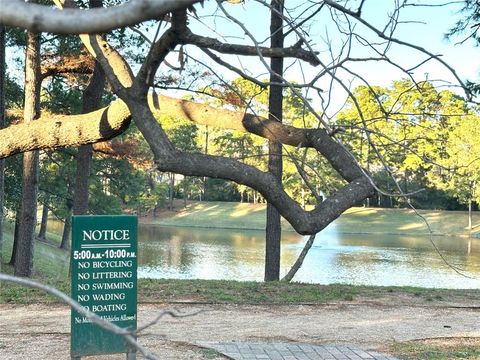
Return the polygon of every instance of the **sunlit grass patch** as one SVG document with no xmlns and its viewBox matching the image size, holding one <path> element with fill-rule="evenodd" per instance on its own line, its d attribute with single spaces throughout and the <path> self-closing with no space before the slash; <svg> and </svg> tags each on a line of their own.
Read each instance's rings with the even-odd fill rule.
<svg viewBox="0 0 480 360">
<path fill-rule="evenodd" d="M 440 360 L 463 359 L 480 359 L 480 338 L 441 338 L 437 339 L 420 340 L 400 343 L 394 343 L 389 350 L 402 359 L 408 360 L 419 359 Z"/>
</svg>

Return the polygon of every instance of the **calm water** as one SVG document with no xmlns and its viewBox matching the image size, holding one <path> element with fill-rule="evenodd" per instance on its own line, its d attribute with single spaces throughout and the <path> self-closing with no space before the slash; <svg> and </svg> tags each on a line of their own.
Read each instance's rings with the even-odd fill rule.
<svg viewBox="0 0 480 360">
<path fill-rule="evenodd" d="M 417 237 L 386 235 L 361 235 L 339 234 L 332 228 L 319 234 L 304 263 L 294 279 L 296 281 L 326 284 L 335 283 L 374 285 L 406 285 L 426 287 L 461 288 L 480 288 L 480 239 L 472 239 L 453 237 L 434 237 L 433 239 L 444 257 L 452 264 L 463 269 L 465 274 L 473 278 L 460 276 L 447 266 L 435 251 L 428 237 Z M 139 229 L 139 277 L 151 278 L 263 280 L 264 233 L 260 231 L 244 231 L 221 229 L 182 228 L 141 225 Z M 285 274 L 300 252 L 307 238 L 292 233 L 284 232 L 282 242 L 281 275 Z"/>
</svg>

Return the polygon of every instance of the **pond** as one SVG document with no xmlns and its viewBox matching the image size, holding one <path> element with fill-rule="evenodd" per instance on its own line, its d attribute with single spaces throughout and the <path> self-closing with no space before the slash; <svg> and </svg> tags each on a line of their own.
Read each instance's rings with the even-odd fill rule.
<svg viewBox="0 0 480 360">
<path fill-rule="evenodd" d="M 341 234 L 335 231 L 335 227 L 331 226 L 318 235 L 302 267 L 295 276 L 294 281 L 326 284 L 337 283 L 363 285 L 402 286 L 413 286 L 443 288 L 480 288 L 480 239 L 453 237 L 443 237 L 383 235 L 370 234 L 366 235 Z M 139 278 L 215 279 L 246 280 L 262 281 L 264 268 L 264 235 L 263 231 L 169 227 L 150 225 L 141 225 L 139 229 Z M 284 275 L 300 253 L 307 238 L 290 232 L 283 232 L 282 239 L 281 274 Z M 461 269 L 466 276 L 459 275 L 446 264 L 442 257 L 450 264 Z M 442 256 L 437 253 L 431 241 L 435 243 Z"/>
</svg>

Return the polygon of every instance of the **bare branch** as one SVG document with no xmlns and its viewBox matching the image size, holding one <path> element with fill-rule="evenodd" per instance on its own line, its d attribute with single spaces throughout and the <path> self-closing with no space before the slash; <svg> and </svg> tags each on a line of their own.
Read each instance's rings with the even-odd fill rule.
<svg viewBox="0 0 480 360">
<path fill-rule="evenodd" d="M 422 47 L 393 37 L 378 29 L 371 24 L 367 21 L 358 13 L 348 9 L 341 5 L 337 2 L 332 0 L 324 0 L 325 3 L 331 7 L 348 15 L 354 18 L 369 29 L 374 32 L 377 36 L 390 42 L 405 46 L 416 50 L 429 56 L 430 57 L 435 59 L 442 64 L 445 68 L 449 70 L 464 90 L 469 98 L 473 97 L 472 96 L 471 92 L 466 85 L 460 78 L 457 72 L 447 63 L 441 58 L 441 55 L 436 55 L 432 53 L 426 49 Z"/>
<path fill-rule="evenodd" d="M 224 54 L 229 54 L 251 56 L 258 56 L 259 51 L 263 57 L 270 57 L 297 58 L 306 61 L 316 67 L 319 63 L 315 54 L 309 51 L 303 49 L 299 46 L 295 45 L 287 48 L 272 48 L 225 43 L 213 38 L 206 37 L 194 34 L 187 28 L 185 32 L 180 34 L 180 39 L 182 43 L 195 45 L 201 48 L 205 48 L 217 51 Z"/>
</svg>

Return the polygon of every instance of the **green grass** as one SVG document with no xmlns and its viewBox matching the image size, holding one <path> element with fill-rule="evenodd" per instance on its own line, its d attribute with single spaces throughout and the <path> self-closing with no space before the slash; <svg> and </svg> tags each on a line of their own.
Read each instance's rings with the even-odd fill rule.
<svg viewBox="0 0 480 360">
<path fill-rule="evenodd" d="M 170 217 L 155 219 L 155 222 L 162 225 L 171 226 L 208 227 L 212 227 L 236 229 L 265 229 L 265 204 L 259 204 L 236 203 L 226 202 L 192 202 L 186 209 L 179 212 L 174 216 Z M 285 230 L 293 230 L 286 221 L 282 219 L 282 225 Z"/>
<path fill-rule="evenodd" d="M 65 292 L 69 292 L 69 285 L 67 280 L 69 267 L 69 257 L 66 251 L 58 248 L 61 239 L 57 234 L 47 233 L 47 237 L 48 243 L 37 241 L 35 243 L 35 252 L 33 264 L 34 270 L 34 279 L 46 284 L 51 285 Z M 56 302 L 54 298 L 36 290 L 6 283 L 0 283 L 0 303 L 17 303 Z M 8 222 L 5 225 L 3 251 L 2 273 L 13 274 L 13 267 L 7 264 L 10 259 L 13 243 L 13 224 Z"/>
<path fill-rule="evenodd" d="M 457 339 L 439 339 L 436 341 L 417 341 L 401 343 L 396 343 L 391 346 L 389 350 L 400 358 L 406 360 L 441 360 L 464 359 L 480 359 L 480 340 L 473 338 Z"/>
<path fill-rule="evenodd" d="M 299 283 L 273 282 L 247 282 L 216 280 L 139 279 L 139 301 L 152 302 L 160 301 L 167 302 L 187 301 L 219 303 L 252 304 L 320 304 L 341 301 L 378 300 L 384 299 L 387 303 L 392 299 L 398 303 L 403 302 L 412 302 L 426 304 L 437 302 L 443 303 L 452 302 L 468 302 L 473 304 L 480 299 L 480 290 L 466 290 L 432 289 L 408 287 L 359 286 L 338 284 L 326 285 Z"/>
<path fill-rule="evenodd" d="M 477 303 L 480 298 L 480 290 L 461 290 L 429 289 L 406 287 L 385 287 L 342 285 L 337 284 L 327 285 L 275 282 L 249 282 L 210 280 L 138 279 L 138 298 L 140 303 L 160 303 L 193 302 L 221 304 L 255 304 L 259 305 L 272 304 L 280 305 L 297 304 L 322 304 L 335 302 L 378 301 L 390 304 L 394 302 L 398 304 L 421 304 L 426 305 L 443 304 L 459 302 Z M 58 303 L 58 300 L 39 291 L 7 284 L 3 284 L 0 288 L 0 303 Z M 35 276 L 38 280 L 56 287 L 69 294 L 69 281 L 42 276 Z"/>
<path fill-rule="evenodd" d="M 246 282 L 215 280 L 161 280 L 141 279 L 139 286 L 139 301 L 154 302 L 159 299 L 166 302 L 187 301 L 215 303 L 258 304 L 284 304 L 307 303 L 323 303 L 337 300 L 354 299 L 357 292 L 355 287 L 339 285 L 325 286 L 320 285 L 276 282 L 269 283 L 257 282 Z"/>
<path fill-rule="evenodd" d="M 41 275 L 47 278 L 58 280 L 66 279 L 68 275 L 69 263 L 69 255 L 66 251 L 59 248 L 61 238 L 57 234 L 47 233 L 48 244 L 40 241 L 35 241 L 34 272 L 37 275 Z M 3 261 L 5 263 L 9 261 L 11 255 L 13 243 L 13 224 L 9 223 L 6 223 L 4 234 Z"/>
<path fill-rule="evenodd" d="M 165 226 L 207 227 L 239 229 L 265 229 L 265 204 L 255 204 L 220 202 L 191 202 L 186 209 L 180 211 L 173 216 L 146 220 Z M 335 221 L 336 230 L 345 233 L 367 233 L 417 235 L 422 234 L 428 234 L 428 229 L 423 220 L 411 210 L 396 209 L 360 208 L 350 208 L 340 218 Z M 426 218 L 435 234 L 458 235 L 469 235 L 467 227 L 469 213 L 461 211 L 451 211 L 419 210 L 420 214 Z M 480 232 L 480 213 L 475 212 L 473 218 L 474 232 Z M 293 230 L 286 221 L 282 220 L 282 226 L 284 230 Z"/>
</svg>

